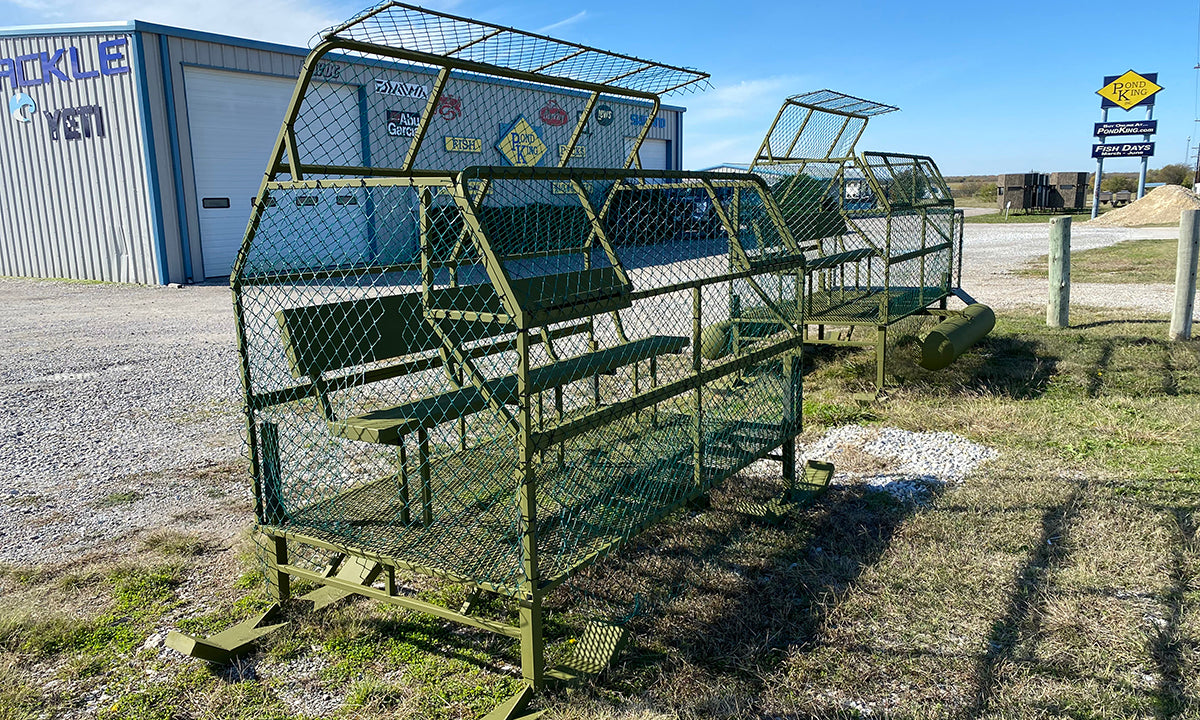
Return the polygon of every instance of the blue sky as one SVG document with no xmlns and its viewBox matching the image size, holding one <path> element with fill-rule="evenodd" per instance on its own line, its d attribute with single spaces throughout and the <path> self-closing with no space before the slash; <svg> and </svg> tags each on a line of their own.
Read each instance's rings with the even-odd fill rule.
<svg viewBox="0 0 1200 720">
<path fill-rule="evenodd" d="M 1195 91 L 1200 0 L 1171 0 L 1118 6 L 1093 3 L 975 2 L 790 2 L 694 0 L 690 3 L 577 0 L 550 3 L 521 0 L 445 0 L 418 4 L 712 73 L 713 90 L 668 97 L 668 103 L 685 105 L 685 165 L 690 168 L 749 160 L 784 96 L 825 87 L 901 107 L 902 111 L 875 119 L 858 148 L 930 154 L 949 175 L 1095 169 L 1090 154 L 1092 124 L 1101 118 L 1097 94 L 1104 76 L 1131 70 L 1159 73 L 1160 92 L 1154 112 L 1160 128 L 1151 167 L 1185 160 L 1189 135 L 1193 146 L 1200 140 Z M 364 8 L 362 3 L 327 0 L 111 0 L 0 0 L 0 23 L 7 25 L 138 19 L 305 46 L 314 31 L 343 20 Z M 1137 160 L 1106 160 L 1106 170 L 1137 170 Z M 1143 119 L 1145 110 L 1110 111 L 1110 120 Z"/>
</svg>

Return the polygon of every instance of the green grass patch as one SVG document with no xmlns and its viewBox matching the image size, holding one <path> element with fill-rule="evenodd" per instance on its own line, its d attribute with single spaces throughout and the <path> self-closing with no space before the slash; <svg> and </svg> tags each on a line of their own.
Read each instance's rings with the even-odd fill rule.
<svg viewBox="0 0 1200 720">
<path fill-rule="evenodd" d="M 131 490 L 129 491 L 119 491 L 111 493 L 104 497 L 94 503 L 94 507 L 99 509 L 115 507 L 132 504 L 143 497 L 141 493 Z"/>
<path fill-rule="evenodd" d="M 1046 213 L 1026 213 L 1010 212 L 1006 218 L 1002 210 L 996 213 L 966 217 L 965 222 L 969 224 L 1014 224 L 1047 223 L 1051 218 L 1062 216 L 1062 214 Z M 1090 209 L 1087 213 L 1067 214 L 1076 223 L 1084 222 L 1091 219 Z"/>
<path fill-rule="evenodd" d="M 1178 239 L 1144 239 L 1123 241 L 1106 247 L 1071 252 L 1071 278 L 1073 282 L 1096 283 L 1174 283 L 1178 249 Z M 1047 276 L 1048 257 L 1044 255 L 1037 259 L 1029 261 L 1026 267 L 1016 271 L 1021 276 L 1043 278 Z"/>
<path fill-rule="evenodd" d="M 187 557 L 203 554 L 209 549 L 210 543 L 205 539 L 195 534 L 171 529 L 162 529 L 151 534 L 142 541 L 143 549 L 156 551 L 166 555 L 173 555 Z"/>
</svg>

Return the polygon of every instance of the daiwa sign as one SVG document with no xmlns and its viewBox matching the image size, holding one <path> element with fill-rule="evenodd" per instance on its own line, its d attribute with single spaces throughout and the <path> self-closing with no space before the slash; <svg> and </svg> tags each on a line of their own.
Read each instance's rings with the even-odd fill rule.
<svg viewBox="0 0 1200 720">
<path fill-rule="evenodd" d="M 72 82 L 104 76 L 112 76 L 131 73 L 128 51 L 129 38 L 123 37 L 100 42 L 95 52 L 74 46 L 61 47 L 51 51 L 44 51 L 8 58 L 0 57 L 0 90 L 5 90 L 4 81 L 8 81 L 8 89 L 13 91 L 50 84 L 56 82 Z"/>
</svg>

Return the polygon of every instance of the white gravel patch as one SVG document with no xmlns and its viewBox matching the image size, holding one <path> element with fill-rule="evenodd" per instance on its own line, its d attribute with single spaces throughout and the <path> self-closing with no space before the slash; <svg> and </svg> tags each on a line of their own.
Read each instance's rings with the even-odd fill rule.
<svg viewBox="0 0 1200 720">
<path fill-rule="evenodd" d="M 997 451 L 950 432 L 913 432 L 890 427 L 880 428 L 851 425 L 831 429 L 825 432 L 820 439 L 804 448 L 801 459 L 831 462 L 836 466 L 832 483 L 865 486 L 875 490 L 886 492 L 902 502 L 926 504 L 935 492 L 948 485 L 960 484 L 981 464 L 997 456 Z M 867 472 L 846 469 L 840 464 L 859 452 L 870 456 L 872 468 Z M 847 463 L 852 467 L 863 464 L 860 458 Z"/>
<path fill-rule="evenodd" d="M 963 271 L 962 288 L 977 300 L 998 309 L 1044 305 L 1048 298 L 1048 278 L 1026 278 L 1013 275 L 1013 271 L 1024 267 L 1028 261 L 1049 253 L 1049 223 L 1036 222 L 1011 224 L 966 224 L 964 228 Z M 1173 306 L 1174 290 L 1171 284 L 1118 284 L 1072 283 L 1071 300 L 1072 305 L 1119 308 L 1169 314 Z M 1178 227 L 1119 228 L 1097 227 L 1073 224 L 1071 234 L 1071 250 L 1076 251 L 1108 246 L 1127 240 L 1178 238 Z"/>
</svg>

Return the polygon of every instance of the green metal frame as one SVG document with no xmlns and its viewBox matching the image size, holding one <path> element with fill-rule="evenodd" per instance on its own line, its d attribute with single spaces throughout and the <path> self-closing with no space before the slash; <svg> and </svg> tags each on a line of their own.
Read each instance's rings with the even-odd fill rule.
<svg viewBox="0 0 1200 720">
<path fill-rule="evenodd" d="M 781 461 L 785 502 L 798 499 L 794 441 L 802 426 L 801 355 L 804 343 L 806 259 L 761 175 L 648 170 L 639 168 L 638 151 L 658 113 L 661 93 L 706 80 L 707 75 L 390 2 L 326 34 L 305 61 L 264 176 L 231 278 L 249 457 L 271 594 L 278 603 L 290 600 L 292 577 L 320 585 L 314 608 L 353 593 L 520 641 L 522 677 L 535 689 L 551 679 L 570 681 L 599 671 L 626 640 L 622 630 L 594 623 L 565 665 L 546 668 L 542 604 L 555 588 L 679 507 L 701 500 L 712 487 L 761 458 Z M 395 539 L 408 531 L 436 533 L 438 515 L 460 498 L 439 498 L 428 427 L 452 421 L 457 425 L 459 456 L 471 458 L 466 415 L 491 413 L 498 433 L 515 447 L 513 484 L 520 573 L 509 580 L 468 573 L 435 561 L 414 560 Z M 557 167 L 470 167 L 435 171 L 416 166 L 440 98 L 453 72 L 587 92 L 585 110 L 576 121 Z M 262 385 L 254 379 L 260 359 L 248 336 L 247 295 L 326 282 L 329 288 L 353 288 L 356 276 L 384 277 L 394 273 L 419 275 L 419 313 L 436 353 L 410 359 L 333 351 L 302 361 L 305 333 L 324 332 L 289 305 L 275 313 L 294 377 Z M 564 447 L 629 424 L 655 429 L 686 423 L 691 447 L 653 457 L 660 474 L 686 469 L 676 495 L 655 496 L 628 523 L 549 560 L 541 554 L 540 533 L 551 532 L 541 506 L 547 452 L 563 467 Z M 421 64 L 438 70 L 400 167 L 358 167 L 305 162 L 296 129 L 319 62 L 333 54 Z M 255 271 L 250 262 L 265 217 L 296 193 L 357 190 L 416 193 L 418 260 Z M 713 223 L 729 246 L 728 271 L 665 281 L 647 280 L 626 266 L 610 228 L 611 215 L 648 193 L 656 197 L 707 197 Z M 522 261 L 547 257 L 547 251 L 525 255 L 502 248 L 483 208 L 500 186 L 564 187 L 586 222 L 581 270 L 531 277 L 514 274 Z M 287 494 L 288 435 L 268 413 L 280 409 L 319 418 L 304 427 L 325 427 L 338 442 L 385 445 L 399 453 L 398 472 L 299 504 Z M 565 167 L 599 98 L 612 96 L 648 102 L 650 109 L 622 169 Z M 482 35 L 441 54 L 342 37 L 343 31 L 391 9 L 420 14 L 434 22 L 468 23 Z M 452 389 L 435 397 L 443 416 L 407 418 L 413 402 L 350 418 L 337 416 L 333 395 L 440 370 Z M 397 572 L 418 573 L 512 599 L 518 612 L 516 624 L 473 615 L 471 601 L 456 609 L 418 599 L 398 585 Z M 737 326 L 742 300 L 768 314 L 769 331 L 735 338 L 733 356 L 710 362 L 700 354 L 705 321 L 713 319 L 704 299 L 706 289 L 734 292 L 728 313 Z M 561 58 L 528 70 L 452 57 L 456 52 L 507 33 L 564 46 Z M 620 314 L 623 309 L 690 295 L 690 335 L 629 339 Z M 714 389 L 758 376 L 779 406 L 775 422 L 727 417 Z M 198 657 L 227 659 L 273 628 L 268 614 L 209 639 L 173 637 L 171 646 Z M 370 493 L 392 493 L 404 507 L 400 523 L 359 533 L 355 510 Z M 611 55 L 630 69 L 600 83 L 548 72 L 586 54 Z M 448 256 L 435 252 L 436 213 L 452 210 L 462 223 Z M 328 318 L 372 307 L 376 299 L 348 293 L 318 309 Z M 562 387 L 587 380 L 595 402 L 565 412 Z M 632 385 L 617 396 L 603 389 L 600 375 L 618 368 L 632 368 Z M 553 340 L 587 334 L 588 352 L 565 360 L 554 349 Z M 651 92 L 621 83 L 651 71 L 681 80 Z M 346 513 L 341 524 L 305 525 L 305 512 Z M 416 434 L 418 477 L 409 480 L 406 436 Z M 468 265 L 482 266 L 487 282 L 463 285 L 459 272 Z M 354 435 L 346 430 L 378 420 L 395 432 Z M 328 566 L 317 570 L 296 559 L 316 551 L 328 556 Z M 610 321 L 620 342 L 601 348 L 598 331 Z M 497 712 L 517 713 L 529 699 L 522 694 Z M 455 333 L 465 326 L 479 343 L 467 347 Z M 495 377 L 498 359 L 513 363 L 510 376 Z M 554 416 L 546 419 L 544 396 L 554 394 Z M 475 538 L 498 542 L 484 527 Z M 419 501 L 409 495 L 413 481 L 419 482 Z M 690 346 L 690 358 L 668 359 Z M 600 489 L 608 479 L 598 474 L 592 479 Z"/>
<path fill-rule="evenodd" d="M 443 336 L 444 349 L 455 356 L 471 384 L 487 397 L 493 408 L 507 417 L 518 438 L 523 562 L 527 582 L 518 588 L 452 574 L 443 568 L 414 564 L 400 558 L 263 522 L 259 531 L 272 539 L 275 554 L 267 559 L 274 597 L 279 602 L 287 601 L 290 576 L 432 615 L 521 641 L 523 677 L 537 688 L 548 679 L 571 680 L 579 674 L 568 667 L 545 668 L 541 624 L 543 599 L 557 586 L 629 540 L 622 536 L 582 557 L 554 576 L 546 577 L 539 571 L 537 548 L 537 477 L 532 468 L 533 457 L 583 434 L 690 392 L 694 404 L 693 457 L 695 484 L 691 492 L 646 519 L 643 530 L 680 507 L 693 503 L 729 476 L 779 449 L 788 490 L 795 485 L 795 437 L 801 430 L 799 357 L 802 350 L 803 304 L 782 310 L 753 279 L 763 275 L 804 275 L 804 257 L 801 253 L 770 264 L 749 268 L 742 237 L 726 216 L 723 222 L 730 244 L 734 268 L 720 276 L 630 291 L 630 302 L 690 290 L 694 300 L 693 347 L 693 373 L 669 383 L 660 385 L 545 430 L 538 430 L 532 416 L 540 389 L 532 386 L 529 350 L 536 329 L 558 320 L 553 314 L 527 312 L 520 300 L 467 194 L 468 178 L 484 175 L 489 179 L 564 179 L 577 185 L 596 178 L 633 180 L 653 178 L 661 189 L 676 187 L 680 181 L 696 182 L 713 194 L 719 189 L 754 190 L 769 198 L 765 182 L 758 175 L 657 171 L 486 167 L 465 169 L 448 184 L 440 178 L 400 178 L 376 181 L 377 186 L 449 188 L 486 257 L 489 274 L 509 311 L 503 314 L 462 312 L 453 314 L 458 320 L 506 323 L 516 331 L 517 393 L 515 414 L 490 388 L 470 357 Z M 792 389 L 784 394 L 786 426 L 780 428 L 780 443 L 766 447 L 719 475 L 703 474 L 703 387 L 775 358 L 784 358 Z M 383 590 L 288 564 L 286 545 L 300 544 L 364 560 L 391 579 L 397 569 L 437 577 L 482 591 L 517 598 L 520 621 L 514 625 L 485 620 L 398 593 L 393 583 Z M 703 319 L 699 299 L 703 288 L 739 280 L 748 281 L 786 330 L 783 337 L 704 370 L 698 361 Z M 317 382 L 308 382 L 283 392 L 256 394 L 247 387 L 247 408 L 261 408 L 322 392 Z M 794 246 L 778 210 L 768 203 L 777 234 Z M 266 189 L 307 188 L 310 184 L 272 181 Z M 621 263 L 601 231 L 595 234 L 618 268 Z M 452 314 L 429 305 L 429 316 L 446 317 Z M 261 517 L 264 491 L 256 491 Z M 428 271 L 427 255 L 422 254 L 421 269 Z"/>
<path fill-rule="evenodd" d="M 899 109 L 826 89 L 785 99 L 750 164 L 750 171 L 765 175 L 787 189 L 776 200 L 785 213 L 796 198 L 798 181 L 784 186 L 780 178 L 818 177 L 843 199 L 837 209 L 846 230 L 828 243 L 819 240 L 804 247 L 808 255 L 805 343 L 875 348 L 877 389 L 884 388 L 887 327 L 907 316 L 944 311 L 951 294 L 969 298 L 961 289 L 962 212 L 954 209 L 953 199 L 933 159 L 924 155 L 854 151 L 870 119 Z M 867 187 L 873 202 L 861 208 L 844 199 L 849 175 Z M 914 188 L 923 183 L 931 190 L 929 197 L 898 197 L 890 190 L 902 178 Z M 916 261 L 917 272 L 903 278 L 894 277 L 892 268 Z M 873 328 L 875 337 L 865 340 L 854 339 L 854 329 Z M 934 260 L 939 276 L 933 277 L 929 261 Z M 842 328 L 834 334 L 827 334 L 827 327 Z"/>
</svg>

